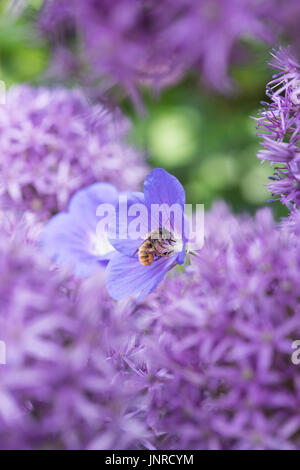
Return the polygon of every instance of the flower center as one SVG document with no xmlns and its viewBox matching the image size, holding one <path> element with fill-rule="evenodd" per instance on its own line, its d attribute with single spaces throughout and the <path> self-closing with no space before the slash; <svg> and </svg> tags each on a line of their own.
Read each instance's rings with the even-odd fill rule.
<svg viewBox="0 0 300 470">
<path fill-rule="evenodd" d="M 115 250 L 113 246 L 110 243 L 108 239 L 107 232 L 106 232 L 100 236 L 102 237 L 95 235 L 97 234 L 90 234 L 90 251 L 93 255 L 98 256 L 103 256 Z"/>
</svg>

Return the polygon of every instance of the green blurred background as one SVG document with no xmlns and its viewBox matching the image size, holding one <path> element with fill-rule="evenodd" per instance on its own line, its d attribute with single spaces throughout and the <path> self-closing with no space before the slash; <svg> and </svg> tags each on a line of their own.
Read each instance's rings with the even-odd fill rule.
<svg viewBox="0 0 300 470">
<path fill-rule="evenodd" d="M 256 155 L 259 144 L 258 139 L 255 135 L 255 125 L 251 117 L 255 115 L 264 96 L 265 85 L 272 73 L 268 68 L 269 52 L 267 48 L 259 43 L 248 44 L 251 60 L 231 70 L 231 75 L 235 78 L 237 90 L 233 96 L 224 96 L 210 92 L 202 86 L 199 77 L 193 74 L 185 78 L 181 83 L 168 89 L 158 96 L 153 96 L 146 89 L 143 94 L 146 112 L 143 116 L 137 114 L 128 100 L 122 98 L 121 105 L 124 110 L 131 118 L 134 124 L 129 138 L 147 154 L 151 166 L 164 168 L 177 176 L 185 186 L 188 203 L 204 203 L 207 210 L 215 199 L 225 199 L 236 212 L 247 211 L 252 213 L 258 208 L 265 205 L 271 196 L 266 187 L 271 170 L 268 163 L 261 164 Z M 43 83 L 50 55 L 48 46 L 35 29 L 34 22 L 42 0 L 30 0 L 21 15 L 16 16 L 4 14 L 8 1 L 2 0 L 0 6 L 0 79 L 5 81 L 7 87 L 17 83 L 26 81 L 35 84 Z M 270 204 L 277 218 L 286 215 L 285 209 L 278 201 Z"/>
</svg>

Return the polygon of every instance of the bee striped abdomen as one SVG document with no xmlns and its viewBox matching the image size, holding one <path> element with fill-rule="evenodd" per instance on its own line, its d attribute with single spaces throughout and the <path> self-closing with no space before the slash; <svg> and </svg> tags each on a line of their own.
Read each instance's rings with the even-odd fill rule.
<svg viewBox="0 0 300 470">
<path fill-rule="evenodd" d="M 139 248 L 138 253 L 138 257 L 141 264 L 145 266 L 152 264 L 154 257 L 152 245 L 152 243 L 150 240 L 146 240 Z"/>
<path fill-rule="evenodd" d="M 152 253 L 149 253 L 145 255 L 139 254 L 139 260 L 142 265 L 147 266 L 153 263 L 153 258 L 154 258 Z"/>
</svg>

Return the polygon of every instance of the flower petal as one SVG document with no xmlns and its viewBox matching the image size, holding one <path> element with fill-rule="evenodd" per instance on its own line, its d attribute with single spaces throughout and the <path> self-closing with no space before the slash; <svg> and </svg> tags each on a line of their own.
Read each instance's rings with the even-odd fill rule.
<svg viewBox="0 0 300 470">
<path fill-rule="evenodd" d="M 79 218 L 84 226 L 89 228 L 95 230 L 99 220 L 96 215 L 97 208 L 101 203 L 106 204 L 116 204 L 118 199 L 118 191 L 114 186 L 108 183 L 95 183 L 88 187 L 78 191 L 71 199 L 68 209 L 68 212 L 74 216 Z"/>
<path fill-rule="evenodd" d="M 59 265 L 65 266 L 78 276 L 87 276 L 93 273 L 101 265 L 105 266 L 110 258 L 112 252 L 106 254 L 101 256 L 92 253 L 89 233 L 82 224 L 78 224 L 78 221 L 73 219 L 71 215 L 67 213 L 63 213 L 57 215 L 52 218 L 45 228 L 40 241 L 41 248 L 45 254 Z"/>
<path fill-rule="evenodd" d="M 182 265 L 184 262 L 186 254 L 185 245 L 180 253 L 177 255 L 177 259 L 176 260 L 178 264 Z"/>
<path fill-rule="evenodd" d="M 118 191 L 112 185 L 105 183 L 97 183 L 77 192 L 70 201 L 69 208 L 69 212 L 57 214 L 49 221 L 44 230 L 40 242 L 43 252 L 58 264 L 63 265 L 69 268 L 78 276 L 87 276 L 91 274 L 102 265 L 105 266 L 110 258 L 114 248 L 109 244 L 105 234 L 101 235 L 96 232 L 98 220 L 96 213 L 99 204 L 104 203 L 110 203 L 115 205 L 118 195 Z"/>
<path fill-rule="evenodd" d="M 144 184 L 144 188 L 145 202 L 149 209 L 151 204 L 167 204 L 170 206 L 174 204 L 180 204 L 184 209 L 185 199 L 185 192 L 183 187 L 177 178 L 166 171 L 160 168 L 155 168 L 146 178 Z"/>
<path fill-rule="evenodd" d="M 176 255 L 169 258 L 162 258 L 155 261 L 149 266 L 144 266 L 135 258 L 118 253 L 114 253 L 107 267 L 107 286 L 109 293 L 114 300 L 119 300 L 125 297 L 135 294 L 139 294 L 138 301 L 142 300 L 147 295 L 152 292 L 163 279 L 167 272 L 176 260 Z"/>
<path fill-rule="evenodd" d="M 153 170 L 147 177 L 144 184 L 145 204 L 146 202 L 151 219 L 151 228 L 154 229 L 160 226 L 162 226 L 171 231 L 175 234 L 177 238 L 183 239 L 184 225 L 184 215 L 185 193 L 184 189 L 178 179 L 162 169 L 158 168 Z"/>
<path fill-rule="evenodd" d="M 112 223 L 109 227 L 108 234 L 108 238 L 111 245 L 118 251 L 128 256 L 135 256 L 138 249 L 148 232 L 148 215 L 144 217 L 145 227 L 141 235 L 141 236 L 135 239 L 132 238 L 133 234 L 131 228 L 131 224 L 138 216 L 129 216 L 128 214 L 133 205 L 138 204 L 146 211 L 147 209 L 145 202 L 143 193 L 137 192 L 132 193 L 124 193 L 120 196 L 127 200 L 127 206 L 124 210 L 124 212 L 121 216 L 122 207 L 124 208 L 120 202 L 120 198 L 116 208 L 116 226 Z"/>
</svg>

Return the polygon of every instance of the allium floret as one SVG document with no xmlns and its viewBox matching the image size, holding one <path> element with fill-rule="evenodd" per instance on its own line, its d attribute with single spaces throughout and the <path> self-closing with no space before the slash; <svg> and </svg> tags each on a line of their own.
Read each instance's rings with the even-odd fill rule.
<svg viewBox="0 0 300 470">
<path fill-rule="evenodd" d="M 300 65 L 291 48 L 282 48 L 272 53 L 273 59 L 270 64 L 277 72 L 267 86 L 267 94 L 269 102 L 263 102 L 264 107 L 261 111 L 259 117 L 255 118 L 257 124 L 258 134 L 262 139 L 261 144 L 264 148 L 258 152 L 257 157 L 263 161 L 269 161 L 275 169 L 274 174 L 268 186 L 274 196 L 290 208 L 295 206 L 299 208 L 300 198 L 300 151 Z"/>
<path fill-rule="evenodd" d="M 110 113 L 104 106 L 90 104 L 79 89 L 68 90 L 63 88 L 34 88 L 21 84 L 10 89 L 7 94 L 6 104 L 0 106 L 0 146 L 1 158 L 0 195 L 5 204 L 9 204 L 19 210 L 27 210 L 37 213 L 42 220 L 61 210 L 65 210 L 70 198 L 78 189 L 98 181 L 114 183 L 118 189 L 133 189 L 142 181 L 147 167 L 143 160 L 124 140 L 129 125 L 118 109 Z"/>
</svg>

